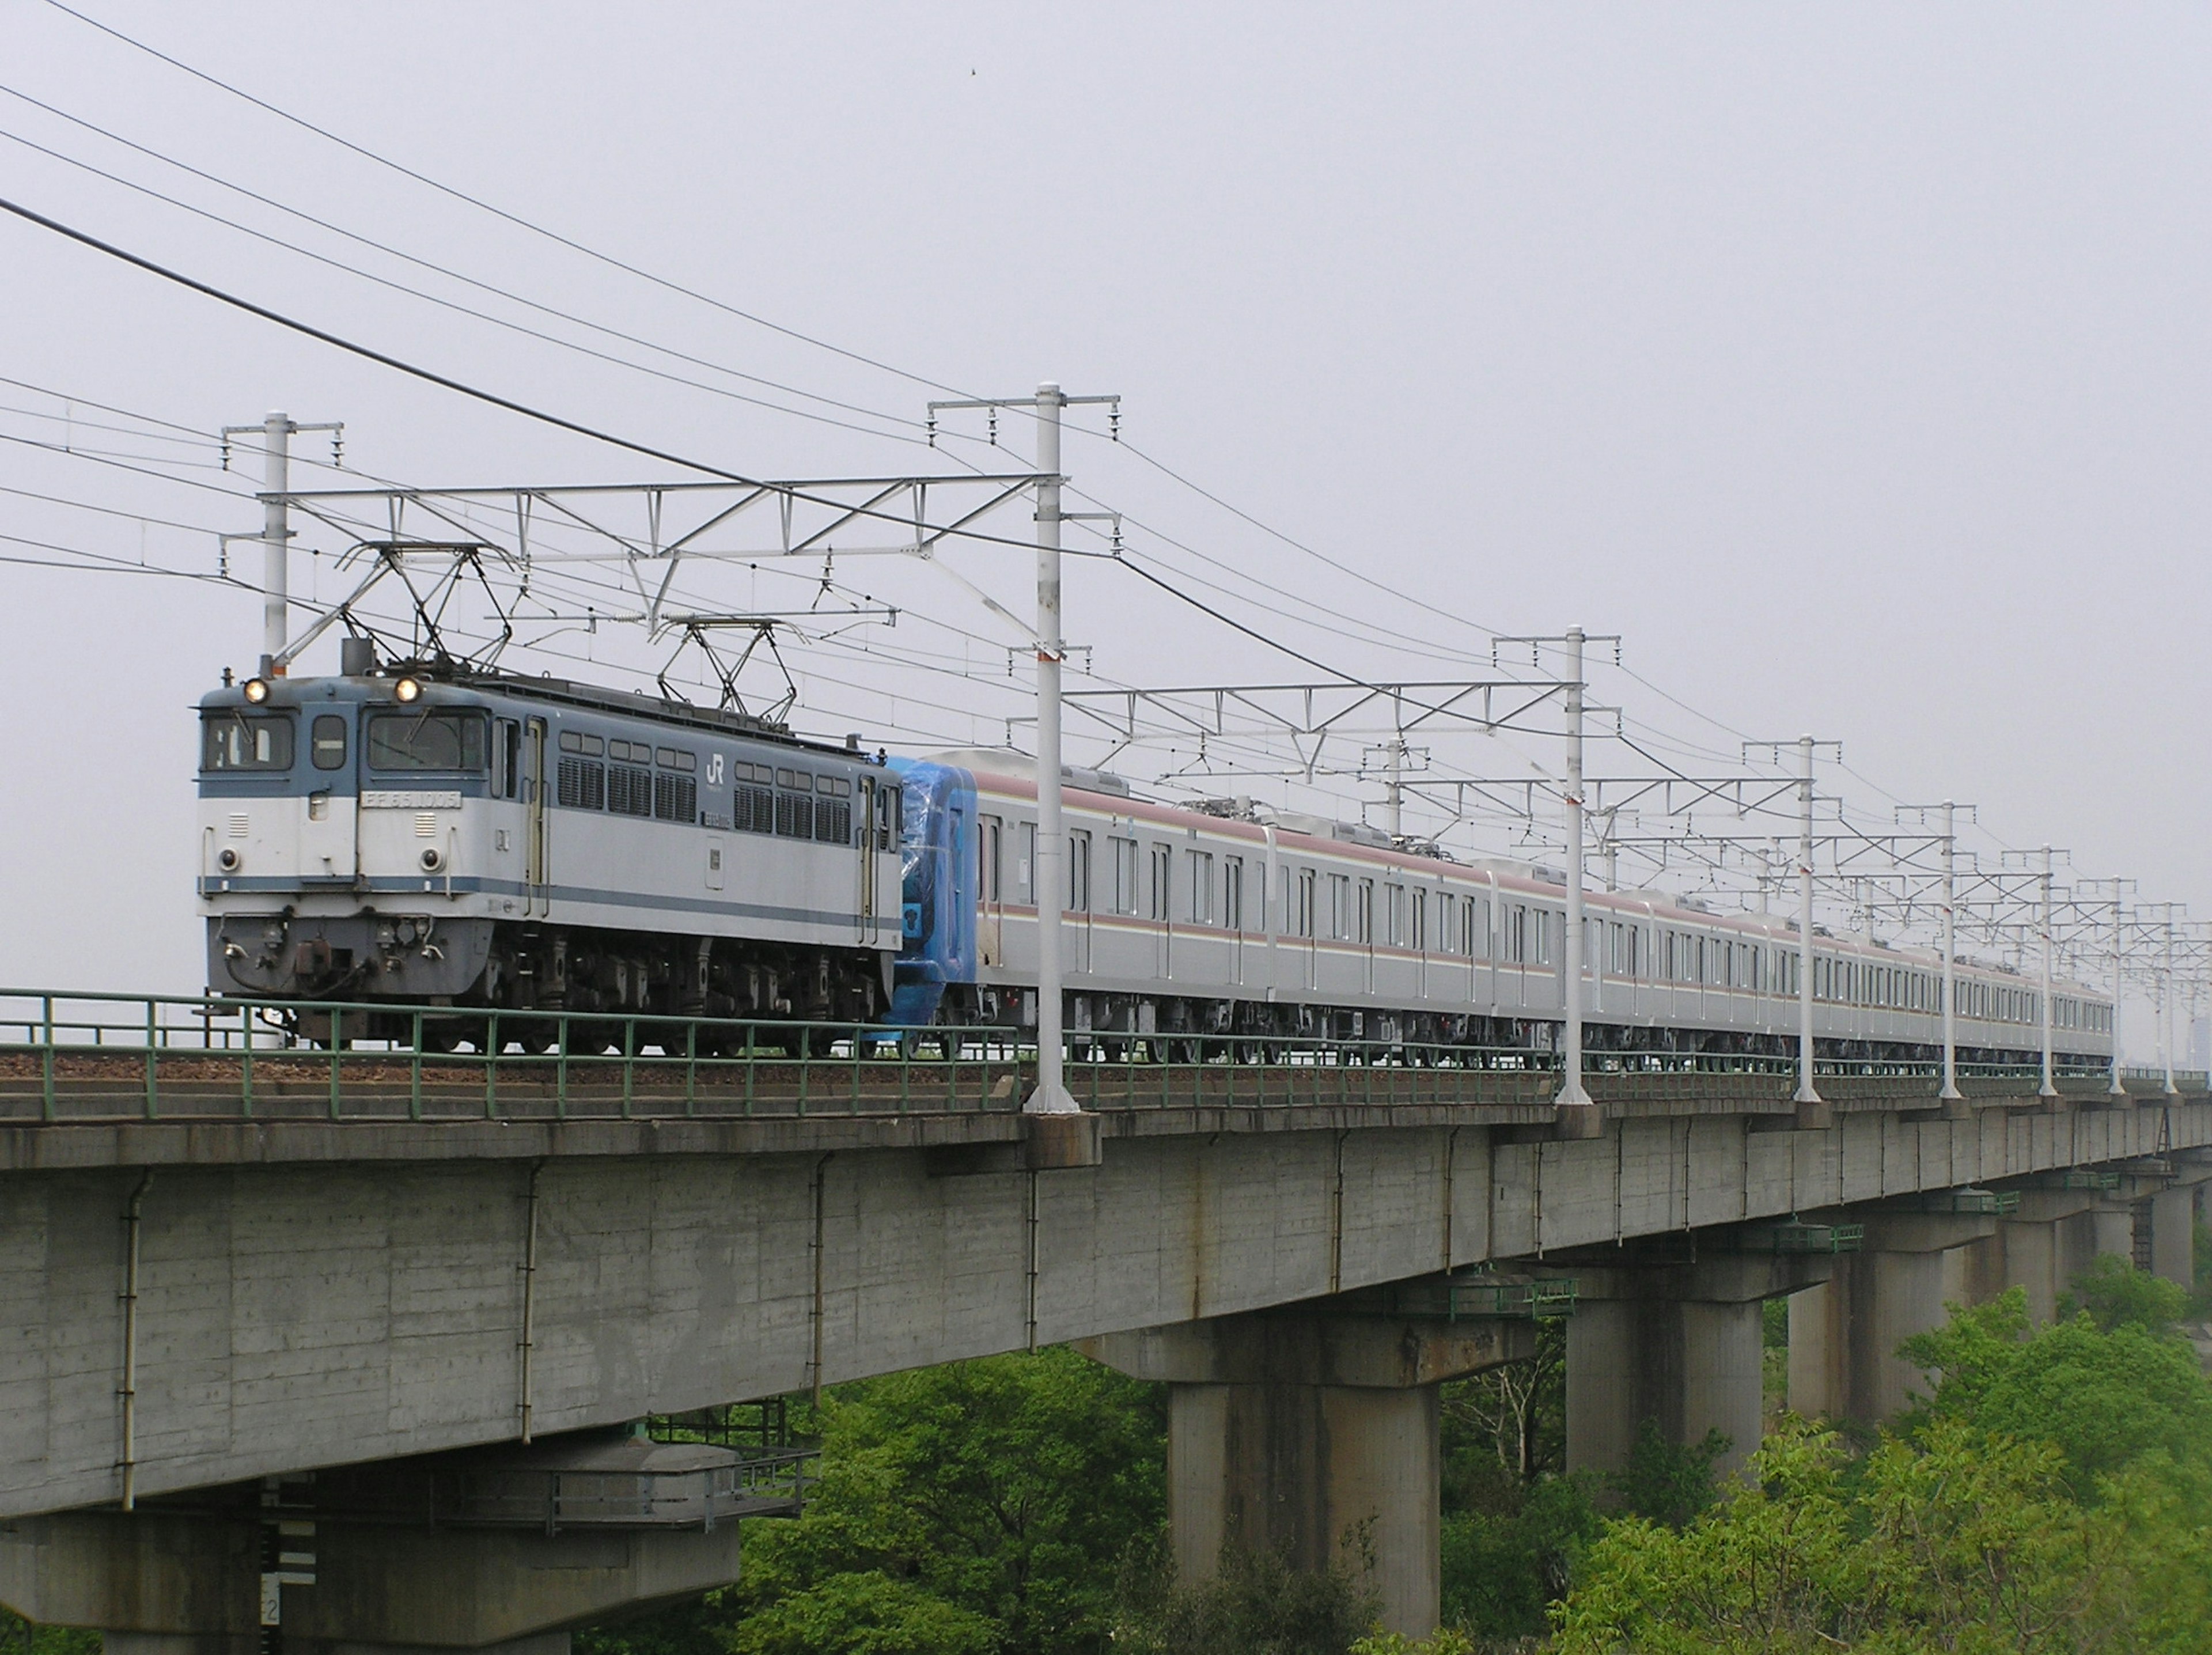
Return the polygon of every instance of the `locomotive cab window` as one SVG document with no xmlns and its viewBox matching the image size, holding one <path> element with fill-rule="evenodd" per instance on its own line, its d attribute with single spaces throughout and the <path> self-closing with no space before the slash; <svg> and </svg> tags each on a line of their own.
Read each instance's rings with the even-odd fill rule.
<svg viewBox="0 0 2212 1655">
<path fill-rule="evenodd" d="M 310 748 L 313 764 L 319 770 L 335 770 L 343 767 L 346 760 L 348 745 L 347 721 L 342 715 L 325 714 L 314 717 L 310 727 Z"/>
<path fill-rule="evenodd" d="M 484 771 L 487 763 L 487 721 L 482 715 L 470 713 L 425 711 L 419 713 L 388 713 L 374 715 L 368 721 L 366 741 L 368 765 L 379 770 Z"/>
<path fill-rule="evenodd" d="M 210 771 L 289 770 L 293 764 L 295 742 L 294 722 L 290 716 L 224 712 L 210 715 L 204 721 L 202 770 Z"/>
</svg>

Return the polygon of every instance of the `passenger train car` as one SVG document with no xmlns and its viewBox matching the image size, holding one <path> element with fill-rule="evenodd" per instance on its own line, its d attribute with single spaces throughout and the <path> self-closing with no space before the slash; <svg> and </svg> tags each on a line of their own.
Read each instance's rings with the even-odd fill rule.
<svg viewBox="0 0 2212 1655">
<path fill-rule="evenodd" d="M 1554 1046 L 1564 1007 L 1565 891 L 1559 878 L 1519 863 L 1464 863 L 1405 850 L 1372 830 L 1309 817 L 1177 808 L 1136 799 L 1115 779 L 1073 771 L 1063 787 L 1068 840 L 1063 952 L 1070 1036 L 1300 1036 L 1444 1047 L 1546 1049 Z M 1035 1023 L 1036 816 L 1035 766 L 1012 752 L 968 751 L 891 763 L 905 787 L 907 950 L 900 961 L 896 1015 L 911 1023 L 1021 1026 Z M 1586 897 L 1587 1045 L 1595 1051 L 1794 1053 L 1798 1027 L 1796 927 L 1781 917 L 1715 914 L 1660 894 L 1590 893 Z M 1941 1055 L 1941 955 L 1816 934 L 1813 966 L 1817 1050 L 1835 1057 L 1905 1061 Z M 1963 1062 L 2039 1060 L 2042 1018 L 2038 985 L 2001 968 L 1960 964 L 1956 1037 Z M 2063 1062 L 2105 1062 L 2111 1050 L 2110 997 L 2067 983 L 2054 993 L 2054 1046 Z"/>
<path fill-rule="evenodd" d="M 899 788 L 878 757 L 807 743 L 744 717 L 556 681 L 389 667 L 324 678 L 254 679 L 211 693 L 201 702 L 199 897 L 206 918 L 209 980 L 215 991 L 301 1000 L 861 1021 L 883 1014 L 900 938 Z"/>
<path fill-rule="evenodd" d="M 297 1027 L 317 1040 L 333 1033 L 315 1001 L 453 1007 L 427 1039 L 472 1038 L 465 1008 L 771 1019 L 989 1031 L 1036 1025 L 1037 815 L 1034 766 L 1012 752 L 964 751 L 909 759 L 810 743 L 746 717 L 554 680 L 374 662 L 353 649 L 341 675 L 228 684 L 201 702 L 199 881 L 212 990 L 301 1003 Z M 1301 1037 L 1505 1051 L 1553 1050 L 1563 1013 L 1565 890 L 1536 867 L 1417 854 L 1364 827 L 1224 806 L 1194 810 L 1138 799 L 1115 777 L 1072 771 L 1066 788 L 1065 1021 L 1072 1039 L 1161 1055 L 1180 1037 Z M 1797 1035 L 1796 929 L 1778 917 L 1711 914 L 1679 897 L 1594 891 L 1587 897 L 1587 1044 L 1593 1051 L 1790 1053 Z M 1940 1050 L 1941 959 L 1931 954 L 1819 934 L 1813 961 L 1817 1040 L 1826 1056 L 1923 1060 Z M 1961 965 L 1957 1039 L 1965 1061 L 2026 1062 L 2040 1054 L 2038 987 L 1999 968 Z M 2063 1062 L 2103 1062 L 2111 1050 L 2110 999 L 2069 983 L 2054 995 L 2055 1045 Z M 553 1024 L 503 1021 L 526 1044 L 551 1040 Z"/>
</svg>

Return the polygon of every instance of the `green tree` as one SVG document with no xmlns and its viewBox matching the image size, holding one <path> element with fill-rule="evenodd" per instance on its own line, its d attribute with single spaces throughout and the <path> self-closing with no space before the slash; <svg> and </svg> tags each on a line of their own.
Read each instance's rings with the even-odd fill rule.
<svg viewBox="0 0 2212 1655">
<path fill-rule="evenodd" d="M 2172 1334 L 2189 1308 L 2188 1289 L 2159 1276 L 2135 1269 L 2130 1261 L 2111 1255 L 2098 1256 L 2087 1273 L 2075 1280 L 2072 1292 L 2062 1298 L 2057 1308 L 2061 1320 L 2069 1320 L 2077 1313 L 2086 1313 L 2100 1329 L 2109 1332 L 2124 1326 L 2134 1326 L 2151 1334 Z"/>
<path fill-rule="evenodd" d="M 1905 1421 L 1908 1432 L 1932 1421 L 1960 1420 L 2008 1437 L 2051 1442 L 2063 1451 L 2077 1494 L 2093 1494 L 2097 1476 L 2116 1473 L 2151 1450 L 2162 1451 L 2170 1467 L 2212 1476 L 2212 1390 L 2188 1342 L 2111 1310 L 2112 1325 L 2101 1328 L 2087 1309 L 2061 1323 L 2030 1329 L 2024 1293 L 2015 1288 L 1984 1305 L 1957 1311 L 1947 1326 L 1905 1342 L 1903 1354 L 1937 1379 L 1932 1396 Z M 2106 1305 L 2146 1304 L 2156 1313 L 2165 1296 L 2110 1293 Z"/>
<path fill-rule="evenodd" d="M 1277 1550 L 1245 1549 L 1232 1542 L 1224 1546 L 1214 1574 L 1195 1581 L 1178 1581 L 1163 1545 L 1133 1552 L 1121 1578 L 1120 1613 L 1111 1637 L 1117 1655 L 1343 1655 L 1373 1624 L 1376 1603 L 1364 1568 L 1338 1561 L 1318 1571 L 1299 1571 Z"/>
<path fill-rule="evenodd" d="M 1887 1438 L 1855 1473 L 1838 1436 L 1793 1421 L 1753 1456 L 1752 1479 L 1679 1532 L 1636 1517 L 1616 1521 L 1591 1549 L 1576 1588 L 1557 1613 L 1556 1655 L 1805 1655 L 1837 1650 L 2052 1655 L 2117 1646 L 2139 1632 L 2139 1579 L 2125 1514 L 2081 1507 L 2067 1488 L 2064 1457 L 2051 1445 L 2015 1442 L 1945 1420 L 1911 1440 Z"/>
<path fill-rule="evenodd" d="M 1050 1655 L 1102 1649 L 1111 1623 L 1115 1568 L 1125 1552 L 1157 1535 L 1164 1518 L 1164 1427 L 1160 1393 L 1064 1349 L 921 1369 L 839 1388 L 822 1412 L 823 1477 L 800 1519 L 749 1525 L 744 1582 L 722 1597 L 741 1616 L 726 1634 L 731 1655 L 900 1655 L 906 1651 Z"/>
</svg>

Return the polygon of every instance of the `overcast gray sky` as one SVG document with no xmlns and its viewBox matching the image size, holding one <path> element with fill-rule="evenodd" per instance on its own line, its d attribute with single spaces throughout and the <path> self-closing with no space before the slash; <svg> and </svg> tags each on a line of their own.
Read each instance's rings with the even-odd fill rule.
<svg viewBox="0 0 2212 1655">
<path fill-rule="evenodd" d="M 2204 406 L 2212 18 L 2184 6 L 1114 7 L 152 4 L 82 0 L 87 14 L 392 159 L 731 306 L 934 381 L 994 395 L 1037 381 L 1122 392 L 1131 441 L 1222 499 L 1418 602 L 1345 576 L 1094 440 L 1070 443 L 1078 484 L 1235 571 L 1149 543 L 1209 604 L 1349 672 L 1430 677 L 1489 662 L 1480 632 L 1620 631 L 1637 680 L 1601 673 L 1595 689 L 1689 756 L 1804 729 L 1843 740 L 1854 806 L 1877 821 L 1896 800 L 1970 799 L 2005 844 L 2070 846 L 2082 873 L 2124 873 L 2212 916 L 2199 849 L 2207 808 Z M 22 712 L 0 843 L 0 975 L 19 983 L 195 988 L 189 703 L 258 648 L 253 595 L 181 582 L 0 565 L 0 682 Z M 927 469 L 927 451 L 657 380 L 376 288 L 32 151 L 24 138 L 289 239 L 515 319 L 523 313 L 306 228 L 1 95 L 0 193 L 272 306 L 536 405 L 754 475 Z M 0 0 L 0 86 L 398 249 L 728 368 L 911 419 L 931 392 L 558 249 L 195 81 L 37 0 Z M 416 483 L 629 479 L 661 469 L 459 399 L 220 308 L 18 222 L 0 222 L 0 374 L 204 432 L 277 408 L 346 422 L 349 464 Z M 164 518 L 173 528 L 0 494 L 0 533 L 212 572 L 211 528 L 252 529 L 251 480 L 172 465 L 183 484 L 4 441 L 0 486 Z M 967 654 L 969 678 L 810 658 L 802 685 L 823 727 L 965 740 L 1014 711 L 1000 626 L 950 584 L 913 592 L 943 628 L 901 627 L 898 648 Z M 1072 575 L 1070 632 L 1121 682 L 1301 675 L 1305 669 L 1106 569 Z M 111 417 L 0 385 L 0 433 L 211 465 L 213 448 L 91 429 Z M 970 567 L 1023 608 L 1025 567 Z"/>
</svg>

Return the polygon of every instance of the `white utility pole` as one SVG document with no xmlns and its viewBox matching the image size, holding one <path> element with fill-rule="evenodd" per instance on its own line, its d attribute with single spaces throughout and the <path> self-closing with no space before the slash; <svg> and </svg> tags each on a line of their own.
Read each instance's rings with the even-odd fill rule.
<svg viewBox="0 0 2212 1655">
<path fill-rule="evenodd" d="M 1803 734 L 1798 740 L 1801 764 L 1799 791 L 1800 818 L 1800 993 L 1799 1079 L 1794 1101 L 1802 1108 L 1822 1104 L 1814 1084 L 1814 981 L 1812 946 L 1814 882 L 1813 843 L 1814 738 Z"/>
<path fill-rule="evenodd" d="M 264 419 L 264 654 L 269 663 L 265 670 L 273 673 L 283 670 L 278 660 L 285 651 L 289 633 L 289 440 L 295 427 L 283 411 L 270 411 Z"/>
<path fill-rule="evenodd" d="M 1402 722 L 1402 705 L 1394 697 L 1393 728 L 1386 760 L 1386 830 L 1395 843 L 1402 836 L 1403 778 L 1407 748 Z"/>
<path fill-rule="evenodd" d="M 1117 395 L 1068 397 L 1056 382 L 1041 382 L 1033 398 L 932 401 L 932 428 L 938 410 L 1030 406 L 1036 415 L 1036 616 L 1035 648 L 1037 668 L 1037 840 L 1032 878 L 1038 940 L 1037 1014 L 1038 1073 L 1036 1087 L 1023 1104 L 1025 1113 L 1076 1114 L 1080 1109 L 1065 1086 L 1063 917 L 1066 897 L 1068 845 L 1063 821 L 1061 670 L 1066 648 L 1063 630 L 1060 525 L 1072 516 L 1090 517 L 1099 514 L 1065 514 L 1061 508 L 1061 424 L 1064 408 L 1083 404 L 1119 405 Z"/>
<path fill-rule="evenodd" d="M 1954 802 L 1948 800 L 1942 804 L 1943 831 L 1942 861 L 1943 881 L 1942 931 L 1942 1015 L 1943 1074 L 1940 1098 L 1948 1103 L 1963 1098 L 1957 1086 L 1955 1026 L 1957 989 L 1955 970 L 1956 882 L 1955 878 Z"/>
<path fill-rule="evenodd" d="M 2122 1027 L 2122 1006 L 2124 996 L 2124 905 L 2119 880 L 2114 879 L 2112 934 L 2112 996 L 2109 1095 L 2124 1096 L 2124 1062 L 2120 1044 Z"/>
<path fill-rule="evenodd" d="M 1078 1106 L 1064 1086 L 1062 931 L 1066 850 L 1062 811 L 1061 666 L 1064 656 L 1060 534 L 1061 411 L 1066 403 L 1057 382 L 1041 383 L 1035 403 L 1037 421 L 1036 600 L 1038 839 L 1034 877 L 1038 931 L 1038 1080 L 1024 1110 L 1048 1114 L 1077 1112 Z"/>
<path fill-rule="evenodd" d="M 264 525 L 261 538 L 264 551 L 263 639 L 260 671 L 263 676 L 283 676 L 287 667 L 283 659 L 289 642 L 289 438 L 301 431 L 343 431 L 341 421 L 300 425 L 282 411 L 270 411 L 258 425 L 223 427 L 222 436 L 227 440 L 234 435 L 255 435 L 261 438 L 264 464 L 263 492 Z"/>
<path fill-rule="evenodd" d="M 2058 1096 L 2054 1079 L 2052 996 L 2053 972 L 2052 848 L 2046 843 L 2040 849 L 2040 917 L 2041 1080 L 2038 1095 L 2048 1098 Z"/>
<path fill-rule="evenodd" d="M 2175 1080 L 2173 1054 L 2173 1031 L 2174 1027 L 2172 979 L 2175 938 L 2174 904 L 2166 904 L 2164 956 L 2160 975 L 2160 992 L 2161 1024 L 2160 1047 L 2164 1076 L 2163 1091 L 2167 1096 L 2176 1095 L 2179 1090 Z"/>
<path fill-rule="evenodd" d="M 1583 1080 L 1584 1025 L 1584 891 L 1583 800 L 1584 632 L 1577 626 L 1565 633 L 1569 665 L 1565 712 L 1566 758 L 1565 799 L 1568 861 L 1565 910 L 1565 986 L 1563 1080 L 1555 1101 L 1559 1108 L 1589 1107 L 1592 1104 Z"/>
</svg>

